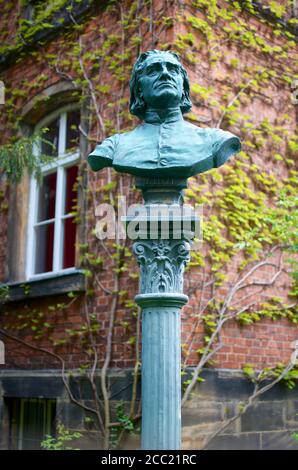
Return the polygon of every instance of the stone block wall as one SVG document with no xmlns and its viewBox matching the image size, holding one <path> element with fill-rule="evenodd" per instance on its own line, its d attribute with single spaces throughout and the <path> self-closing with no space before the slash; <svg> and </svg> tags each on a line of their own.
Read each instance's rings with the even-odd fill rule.
<svg viewBox="0 0 298 470">
<path fill-rule="evenodd" d="M 284 385 L 280 385 L 261 395 L 245 413 L 223 430 L 210 441 L 210 436 L 222 427 L 224 423 L 235 415 L 252 394 L 253 386 L 240 372 L 241 371 L 219 370 L 205 370 L 202 375 L 206 381 L 197 386 L 182 411 L 182 448 L 186 450 L 190 449 L 247 450 L 298 450 L 298 443 L 292 437 L 293 433 L 298 431 L 298 390 L 289 390 Z M 101 446 L 101 436 L 94 420 L 85 420 L 86 416 L 90 418 L 95 417 L 72 402 L 66 392 L 59 374 L 54 370 L 28 372 L 15 370 L 8 372 L 2 371 L 0 378 L 1 393 L 0 400 L 0 449 L 7 449 L 9 433 L 9 420 L 7 402 L 8 397 L 42 397 L 56 400 L 56 417 L 68 430 L 82 432 L 82 438 L 73 444 L 80 449 L 95 449 Z M 129 402 L 131 395 L 132 371 L 127 369 L 110 371 L 108 381 L 111 392 L 111 420 L 115 419 L 117 405 L 122 402 L 125 410 L 129 410 Z M 87 383 L 82 379 L 75 378 L 71 385 L 74 398 L 86 405 L 92 406 L 92 393 Z M 139 422 L 134 433 L 127 433 L 122 442 L 122 449 L 138 449 L 140 445 Z M 140 400 L 140 387 L 136 398 Z"/>
<path fill-rule="evenodd" d="M 291 435 L 298 430 L 298 415 L 297 411 L 298 401 L 297 390 L 289 390 L 283 385 L 278 385 L 259 397 L 246 412 L 210 440 L 210 436 L 223 426 L 230 419 L 235 416 L 247 401 L 253 392 L 253 385 L 238 372 L 229 370 L 205 370 L 203 376 L 207 382 L 198 385 L 191 398 L 186 404 L 182 414 L 183 426 L 183 447 L 187 449 L 200 448 L 223 450 L 285 450 L 298 449 L 298 444 Z"/>
</svg>

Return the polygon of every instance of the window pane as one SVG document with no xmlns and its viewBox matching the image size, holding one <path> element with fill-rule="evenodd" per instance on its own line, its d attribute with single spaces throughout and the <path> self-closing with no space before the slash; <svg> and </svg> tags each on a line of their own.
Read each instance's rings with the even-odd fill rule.
<svg viewBox="0 0 298 470">
<path fill-rule="evenodd" d="M 56 190 L 57 172 L 44 176 L 41 185 L 39 189 L 38 214 L 37 220 L 38 222 L 51 219 L 55 217 L 55 208 Z"/>
<path fill-rule="evenodd" d="M 67 122 L 66 143 L 66 150 L 79 147 L 79 130 L 80 118 L 80 114 L 79 110 L 78 110 L 67 113 Z"/>
<path fill-rule="evenodd" d="M 23 407 L 22 414 L 23 412 L 22 421 L 22 435 L 21 450 L 35 450 L 40 449 L 40 443 L 44 436 L 45 432 L 46 404 L 45 400 L 23 400 L 22 407 Z"/>
<path fill-rule="evenodd" d="M 10 450 L 22 450 L 31 449 L 36 450 L 41 449 L 40 444 L 45 437 L 46 434 L 51 434 L 54 438 L 56 434 L 55 418 L 56 420 L 56 401 L 51 399 L 23 398 L 10 398 L 5 398 L 5 404 L 7 408 L 9 417 L 8 446 Z"/>
<path fill-rule="evenodd" d="M 43 225 L 35 227 L 36 233 L 36 249 L 35 272 L 36 274 L 45 272 L 52 271 L 53 267 L 53 257 L 54 235 L 54 222 Z"/>
<path fill-rule="evenodd" d="M 58 148 L 59 128 L 60 118 L 57 118 L 56 120 L 51 123 L 46 125 L 47 130 L 46 132 L 42 134 L 42 138 L 47 141 L 50 143 L 42 142 L 41 143 L 41 153 L 50 156 L 55 156 L 55 158 L 58 154 Z"/>
<path fill-rule="evenodd" d="M 63 269 L 75 266 L 75 252 L 76 230 L 76 224 L 73 217 L 64 219 L 64 230 L 63 263 Z"/>
<path fill-rule="evenodd" d="M 73 206 L 76 204 L 77 194 L 76 182 L 78 173 L 78 167 L 76 166 L 71 166 L 73 167 L 66 168 L 66 186 L 65 203 L 64 214 L 67 214 L 73 210 Z"/>
</svg>

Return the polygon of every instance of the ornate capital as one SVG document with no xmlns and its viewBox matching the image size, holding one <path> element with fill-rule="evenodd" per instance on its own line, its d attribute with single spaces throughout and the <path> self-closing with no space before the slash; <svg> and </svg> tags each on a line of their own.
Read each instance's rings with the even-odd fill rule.
<svg viewBox="0 0 298 470">
<path fill-rule="evenodd" d="M 185 267 L 190 258 L 190 244 L 184 240 L 166 240 L 160 239 L 158 240 L 147 240 L 135 242 L 133 246 L 133 250 L 136 256 L 141 272 L 140 294 L 157 293 L 183 293 L 183 275 Z"/>
</svg>

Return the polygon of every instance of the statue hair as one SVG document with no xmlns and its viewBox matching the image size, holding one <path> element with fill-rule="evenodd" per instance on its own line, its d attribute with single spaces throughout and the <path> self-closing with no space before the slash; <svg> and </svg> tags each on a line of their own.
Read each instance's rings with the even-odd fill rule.
<svg viewBox="0 0 298 470">
<path fill-rule="evenodd" d="M 180 107 L 182 114 L 189 112 L 192 106 L 190 98 L 190 90 L 189 79 L 186 71 L 181 62 L 178 54 L 168 51 L 151 50 L 141 54 L 134 65 L 130 81 L 130 107 L 129 107 L 131 114 L 136 116 L 143 120 L 145 115 L 146 109 L 146 104 L 144 100 L 140 95 L 139 86 L 139 77 L 144 69 L 146 60 L 151 57 L 155 55 L 172 55 L 178 62 L 180 66 L 183 79 L 183 92 L 182 101 Z"/>
</svg>

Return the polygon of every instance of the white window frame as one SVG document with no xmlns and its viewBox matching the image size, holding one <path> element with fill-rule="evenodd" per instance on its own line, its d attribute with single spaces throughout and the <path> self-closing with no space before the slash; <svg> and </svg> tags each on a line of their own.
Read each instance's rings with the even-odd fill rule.
<svg viewBox="0 0 298 470">
<path fill-rule="evenodd" d="M 71 153 L 66 151 L 67 113 L 79 109 L 77 105 L 72 104 L 64 107 L 50 114 L 44 119 L 39 122 L 35 129 L 37 132 L 59 117 L 58 158 L 53 161 L 42 166 L 41 170 L 43 175 L 49 174 L 55 170 L 57 171 L 55 208 L 55 218 L 45 221 L 37 222 L 38 212 L 39 192 L 40 188 L 37 179 L 33 174 L 30 178 L 30 188 L 28 218 L 27 249 L 26 252 L 26 280 L 50 277 L 75 271 L 75 267 L 63 268 L 63 220 L 72 216 L 70 215 L 64 215 L 63 211 L 65 204 L 65 196 L 66 174 L 65 169 L 79 162 L 80 157 L 79 150 Z M 42 273 L 35 273 L 36 257 L 36 227 L 54 222 L 53 270 Z M 40 151 L 39 147 L 35 146 L 33 151 L 37 156 Z"/>
</svg>

